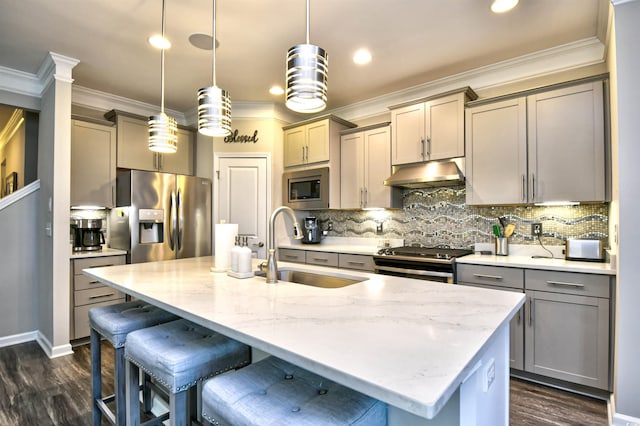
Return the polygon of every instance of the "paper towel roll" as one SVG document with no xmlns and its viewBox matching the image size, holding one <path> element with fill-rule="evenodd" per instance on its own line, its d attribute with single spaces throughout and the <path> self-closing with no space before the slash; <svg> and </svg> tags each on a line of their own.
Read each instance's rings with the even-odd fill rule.
<svg viewBox="0 0 640 426">
<path fill-rule="evenodd" d="M 230 253 L 234 245 L 235 236 L 238 234 L 238 224 L 219 223 L 214 226 L 215 231 L 214 252 L 215 254 L 213 272 L 225 272 L 230 269 L 231 263 Z"/>
</svg>

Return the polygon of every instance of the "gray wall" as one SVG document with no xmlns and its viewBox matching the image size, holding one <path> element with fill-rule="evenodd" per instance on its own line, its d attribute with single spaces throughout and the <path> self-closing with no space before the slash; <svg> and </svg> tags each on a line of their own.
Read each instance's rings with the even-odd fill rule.
<svg viewBox="0 0 640 426">
<path fill-rule="evenodd" d="M 638 166 L 640 155 L 640 126 L 638 102 L 640 95 L 640 85 L 637 80 L 640 75 L 640 58 L 638 51 L 640 12 L 640 1 L 635 0 L 615 6 L 616 57 L 617 81 L 619 189 L 619 224 L 620 228 L 618 269 L 617 306 L 617 341 L 615 385 L 615 403 L 616 413 L 640 420 L 640 339 L 638 309 L 640 302 L 640 245 L 640 225 L 639 221 L 640 203 L 640 170 Z M 620 419 L 616 424 L 629 424 L 624 420 Z"/>
<path fill-rule="evenodd" d="M 39 195 L 37 191 L 20 200 L 0 210 L 0 239 L 2 243 L 2 252 L 0 256 L 0 310 L 1 314 L 0 329 L 0 337 L 16 335 L 37 330 L 38 306 L 38 250 L 37 231 L 35 226 Z"/>
</svg>

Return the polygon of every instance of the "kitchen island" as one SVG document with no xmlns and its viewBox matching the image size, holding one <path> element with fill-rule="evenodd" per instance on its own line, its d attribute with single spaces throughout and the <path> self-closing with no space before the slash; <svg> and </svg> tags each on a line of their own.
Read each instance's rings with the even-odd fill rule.
<svg viewBox="0 0 640 426">
<path fill-rule="evenodd" d="M 523 294 L 475 288 L 307 265 L 280 263 L 279 270 L 300 270 L 364 280 L 342 288 L 322 288 L 282 281 L 268 286 L 263 278 L 234 279 L 223 273 L 212 273 L 213 257 L 187 259 L 96 268 L 83 271 L 89 276 L 126 293 L 247 344 L 262 352 L 276 356 L 385 402 L 389 404 L 389 425 L 508 425 L 508 323 L 525 301 Z"/>
</svg>

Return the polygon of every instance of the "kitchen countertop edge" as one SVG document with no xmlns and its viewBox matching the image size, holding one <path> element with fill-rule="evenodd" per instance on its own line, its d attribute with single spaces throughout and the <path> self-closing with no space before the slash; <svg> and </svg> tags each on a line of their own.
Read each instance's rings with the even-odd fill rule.
<svg viewBox="0 0 640 426">
<path fill-rule="evenodd" d="M 127 250 L 122 250 L 103 247 L 101 251 L 77 252 L 71 252 L 70 257 L 71 260 L 78 259 L 99 257 L 103 257 L 123 255 L 127 254 Z"/>
<path fill-rule="evenodd" d="M 530 256 L 506 256 L 486 255 L 472 254 L 455 259 L 457 264 L 468 264 L 533 269 L 595 274 L 616 276 L 616 269 L 609 263 L 590 262 L 580 261 L 573 261 L 555 258 L 533 258 Z"/>
</svg>

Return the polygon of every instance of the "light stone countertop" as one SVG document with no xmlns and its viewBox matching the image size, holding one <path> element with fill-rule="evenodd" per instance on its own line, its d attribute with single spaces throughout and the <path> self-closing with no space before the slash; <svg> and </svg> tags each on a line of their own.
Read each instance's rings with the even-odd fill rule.
<svg viewBox="0 0 640 426">
<path fill-rule="evenodd" d="M 101 251 L 89 251 L 75 252 L 71 251 L 70 258 L 71 260 L 76 259 L 89 258 L 111 256 L 124 255 L 128 254 L 126 250 L 113 249 L 105 247 L 103 247 Z"/>
<path fill-rule="evenodd" d="M 469 264 L 495 266 L 524 268 L 568 272 L 573 272 L 597 274 L 608 275 L 616 275 L 616 269 L 609 263 L 578 261 L 571 261 L 563 259 L 533 258 L 529 255 L 517 255 L 501 256 L 472 254 L 455 259 L 457 264 Z"/>
<path fill-rule="evenodd" d="M 498 330 L 506 326 L 524 302 L 524 294 L 453 285 L 322 267 L 281 262 L 278 268 L 311 271 L 336 275 L 367 278 L 362 282 L 334 290 L 285 282 L 269 285 L 262 278 L 234 279 L 223 273 L 212 273 L 213 257 L 196 258 L 86 269 L 84 273 L 117 289 L 302 367 L 421 417 L 434 418 L 472 370 L 478 358 L 491 343 Z M 254 270 L 259 260 L 253 259 Z"/>
</svg>

